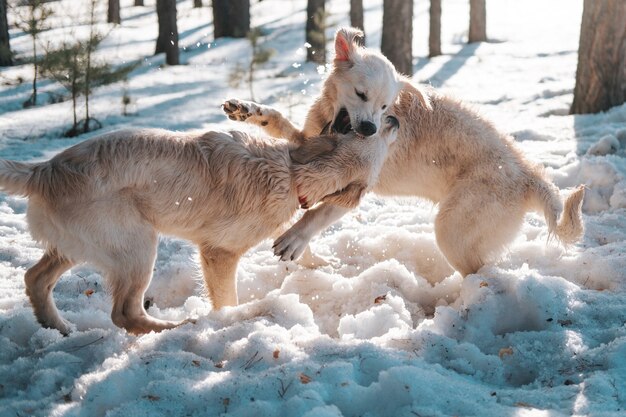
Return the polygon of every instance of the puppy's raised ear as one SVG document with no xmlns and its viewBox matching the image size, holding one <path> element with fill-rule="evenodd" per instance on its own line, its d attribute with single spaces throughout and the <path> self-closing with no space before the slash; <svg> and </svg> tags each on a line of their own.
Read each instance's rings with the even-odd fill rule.
<svg viewBox="0 0 626 417">
<path fill-rule="evenodd" d="M 351 64 L 353 61 L 355 52 L 360 48 L 364 46 L 364 35 L 362 31 L 356 28 L 349 27 L 345 27 L 340 29 L 336 32 L 335 39 L 335 64 L 343 64 L 347 63 Z"/>
</svg>

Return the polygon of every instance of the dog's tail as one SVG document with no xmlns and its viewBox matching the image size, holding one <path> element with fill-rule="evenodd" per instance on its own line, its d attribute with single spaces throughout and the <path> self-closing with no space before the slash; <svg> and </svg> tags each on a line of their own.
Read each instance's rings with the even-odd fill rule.
<svg viewBox="0 0 626 417">
<path fill-rule="evenodd" d="M 579 186 L 563 203 L 560 198 L 556 187 L 539 178 L 531 184 L 531 188 L 539 205 L 543 210 L 550 236 L 555 236 L 563 243 L 567 245 L 575 243 L 582 237 L 584 230 L 582 219 L 582 204 L 584 196 L 584 186 Z"/>
<path fill-rule="evenodd" d="M 33 168 L 36 164 L 5 160 L 0 159 L 0 190 L 7 193 L 25 196 L 31 194 L 30 185 L 33 172 Z"/>
</svg>

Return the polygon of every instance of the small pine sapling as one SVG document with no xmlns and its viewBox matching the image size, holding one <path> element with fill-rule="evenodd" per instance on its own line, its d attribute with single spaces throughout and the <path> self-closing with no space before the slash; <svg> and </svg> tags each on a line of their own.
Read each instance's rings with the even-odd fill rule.
<svg viewBox="0 0 626 417">
<path fill-rule="evenodd" d="M 39 72 L 39 65 L 40 59 L 37 55 L 38 38 L 39 34 L 49 29 L 46 23 L 47 19 L 53 14 L 53 10 L 46 6 L 44 0 L 30 0 L 26 3 L 26 7 L 20 12 L 16 13 L 17 19 L 16 26 L 31 37 L 32 45 L 32 51 L 33 74 L 32 91 L 31 95 L 23 104 L 24 109 L 37 104 L 37 83 Z"/>
<path fill-rule="evenodd" d="M 76 41 L 72 43 L 63 43 L 59 49 L 47 52 L 42 63 L 42 70 L 43 74 L 53 79 L 63 86 L 70 94 L 72 99 L 73 119 L 72 128 L 66 132 L 66 136 L 71 137 L 93 130 L 101 126 L 100 122 L 92 117 L 89 111 L 89 98 L 94 87 L 116 82 L 124 79 L 135 66 L 130 64 L 119 68 L 113 68 L 107 63 L 94 62 L 91 56 L 91 48 L 95 48 L 98 42 L 94 42 L 95 38 L 90 41 Z M 85 97 L 85 119 L 78 119 L 78 99 L 81 95 Z"/>
<path fill-rule="evenodd" d="M 42 72 L 59 83 L 69 91 L 72 97 L 73 119 L 73 127 L 66 132 L 66 136 L 72 137 L 101 127 L 101 123 L 96 119 L 91 117 L 89 106 L 89 100 L 94 87 L 113 83 L 125 79 L 131 70 L 135 69 L 137 64 L 126 65 L 115 68 L 107 63 L 94 60 L 93 54 L 105 36 L 97 32 L 95 28 L 96 23 L 94 10 L 97 0 L 91 0 L 90 19 L 89 23 L 90 29 L 89 37 L 85 40 L 77 40 L 73 42 L 64 42 L 60 49 L 47 52 L 42 64 Z M 85 119 L 78 119 L 77 110 L 77 103 L 80 96 L 85 96 Z"/>
</svg>

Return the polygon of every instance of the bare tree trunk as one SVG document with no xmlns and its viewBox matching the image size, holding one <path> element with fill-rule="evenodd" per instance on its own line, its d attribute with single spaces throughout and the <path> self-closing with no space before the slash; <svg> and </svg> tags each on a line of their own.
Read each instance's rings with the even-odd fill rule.
<svg viewBox="0 0 626 417">
<path fill-rule="evenodd" d="M 202 0 L 194 0 L 194 8 L 199 8 L 203 7 L 202 2 Z"/>
<path fill-rule="evenodd" d="M 12 65 L 12 56 L 10 48 L 10 41 L 8 28 L 7 13 L 7 0 L 0 0 L 0 66 L 8 66 Z"/>
<path fill-rule="evenodd" d="M 250 30 L 250 0 L 212 0 L 214 28 L 214 38 L 226 37 L 243 38 L 247 35 Z"/>
<path fill-rule="evenodd" d="M 364 17 L 363 0 L 350 0 L 350 23 L 352 27 L 360 28 L 364 33 Z"/>
<path fill-rule="evenodd" d="M 577 69 L 573 103 L 570 112 L 571 114 L 592 113 L 603 111 L 626 102 L 626 2 L 622 0 L 585 0 L 581 27 Z"/>
<path fill-rule="evenodd" d="M 468 43 L 481 42 L 487 42 L 486 27 L 486 0 L 470 0 L 470 19 L 469 28 Z"/>
<path fill-rule="evenodd" d="M 391 61 L 399 72 L 409 76 L 413 74 L 412 57 L 412 38 L 413 0 L 384 0 L 383 5 L 383 22 L 381 48 L 382 53 Z"/>
<path fill-rule="evenodd" d="M 32 105 L 36 107 L 37 101 L 37 85 L 38 71 L 38 67 L 37 46 L 37 38 L 35 33 L 32 37 L 33 55 L 33 65 L 34 73 L 32 86 L 33 90 L 32 97 Z"/>
<path fill-rule="evenodd" d="M 308 0 L 307 4 L 306 41 L 311 45 L 307 50 L 307 61 L 322 64 L 326 63 L 325 51 L 326 47 L 325 24 L 325 0 Z"/>
<path fill-rule="evenodd" d="M 430 13 L 429 36 L 429 57 L 438 56 L 442 54 L 441 49 L 441 0 L 430 0 Z"/>
<path fill-rule="evenodd" d="M 155 54 L 166 52 L 166 63 L 169 65 L 179 65 L 179 55 L 178 38 L 177 21 L 176 0 L 157 0 L 156 4 L 159 28 L 159 32 Z"/>
<path fill-rule="evenodd" d="M 110 23 L 120 24 L 121 23 L 120 12 L 120 0 L 109 0 L 108 5 L 107 22 Z"/>
<path fill-rule="evenodd" d="M 134 2 L 134 6 L 144 6 L 144 0 L 135 0 Z"/>
</svg>

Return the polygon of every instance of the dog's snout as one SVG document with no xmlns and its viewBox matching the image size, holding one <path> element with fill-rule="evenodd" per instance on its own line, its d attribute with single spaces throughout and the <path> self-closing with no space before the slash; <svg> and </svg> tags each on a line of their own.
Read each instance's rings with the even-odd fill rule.
<svg viewBox="0 0 626 417">
<path fill-rule="evenodd" d="M 376 125 L 374 123 L 367 121 L 362 121 L 358 126 L 356 130 L 357 132 L 358 133 L 364 136 L 370 136 L 376 133 L 377 129 Z"/>
<path fill-rule="evenodd" d="M 395 117 L 390 115 L 386 117 L 386 122 L 389 126 L 393 128 L 398 129 L 400 125 L 398 119 Z"/>
</svg>

